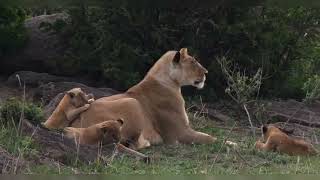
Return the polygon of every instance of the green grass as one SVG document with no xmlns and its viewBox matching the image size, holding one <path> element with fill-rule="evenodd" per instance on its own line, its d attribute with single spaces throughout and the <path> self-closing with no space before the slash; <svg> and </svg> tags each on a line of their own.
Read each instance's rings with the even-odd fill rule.
<svg viewBox="0 0 320 180">
<path fill-rule="evenodd" d="M 30 156 L 35 154 L 37 153 L 36 146 L 32 141 L 31 137 L 21 136 L 18 134 L 18 130 L 14 127 L 1 126 L 0 129 L 0 141 L 1 147 L 5 149 L 10 153 L 16 156 L 22 155 L 26 156 Z"/>
<path fill-rule="evenodd" d="M 264 152 L 257 151 L 253 148 L 255 139 L 245 132 L 233 132 L 229 134 L 229 130 L 216 128 L 213 121 L 203 118 L 191 118 L 192 126 L 201 131 L 206 132 L 218 137 L 218 141 L 214 144 L 208 145 L 181 145 L 173 146 L 163 145 L 155 146 L 142 150 L 142 152 L 152 157 L 152 162 L 147 164 L 134 158 L 123 155 L 118 156 L 107 165 L 96 162 L 90 165 L 78 164 L 70 166 L 34 165 L 25 173 L 38 174 L 73 174 L 77 173 L 94 174 L 121 174 L 130 175 L 134 174 L 153 175 L 193 175 L 204 174 L 208 175 L 253 174 L 320 174 L 320 157 L 293 157 L 276 153 Z M 0 144 L 11 153 L 16 154 L 21 154 L 25 157 L 30 157 L 30 154 L 36 154 L 39 147 L 32 143 L 29 137 L 25 137 L 17 136 L 13 128 L 3 128 L 0 129 Z M 228 136 L 231 141 L 239 143 L 236 151 L 230 147 L 225 146 L 221 147 L 223 140 Z"/>
</svg>

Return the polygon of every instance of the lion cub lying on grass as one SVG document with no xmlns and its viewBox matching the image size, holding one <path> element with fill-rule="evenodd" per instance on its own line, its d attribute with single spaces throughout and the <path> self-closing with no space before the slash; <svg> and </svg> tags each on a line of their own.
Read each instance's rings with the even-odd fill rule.
<svg viewBox="0 0 320 180">
<path fill-rule="evenodd" d="M 318 154 L 318 152 L 313 146 L 313 145 L 303 140 L 288 136 L 284 131 L 272 125 L 267 125 L 269 126 L 262 126 L 261 131 L 262 129 L 262 139 L 264 140 L 258 140 L 255 145 L 256 148 L 260 150 L 271 151 L 276 151 L 290 155 L 314 155 Z"/>
</svg>

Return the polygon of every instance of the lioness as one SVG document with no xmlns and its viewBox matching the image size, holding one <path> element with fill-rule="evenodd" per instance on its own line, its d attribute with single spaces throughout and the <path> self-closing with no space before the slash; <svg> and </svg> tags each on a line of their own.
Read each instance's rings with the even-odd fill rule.
<svg viewBox="0 0 320 180">
<path fill-rule="evenodd" d="M 51 129 L 63 128 L 67 126 L 74 120 L 79 117 L 80 114 L 88 109 L 90 105 L 94 100 L 92 93 L 88 95 L 84 93 L 81 89 L 82 88 L 74 88 L 66 92 L 66 93 L 54 111 L 48 119 L 43 124 L 46 128 Z"/>
<path fill-rule="evenodd" d="M 212 143 L 217 139 L 205 133 L 195 131 L 189 126 L 189 122 L 187 114 L 185 110 L 185 102 L 181 92 L 181 87 L 191 85 L 199 89 L 203 88 L 206 78 L 205 74 L 208 72 L 195 58 L 189 55 L 186 48 L 183 48 L 179 51 L 169 51 L 162 56 L 153 66 L 141 82 L 127 90 L 125 93 L 101 98 L 93 102 L 87 111 L 81 113 L 79 120 L 75 120 L 72 124 L 73 127 L 86 127 L 106 121 L 110 119 L 116 119 L 121 118 L 125 120 L 121 130 L 121 142 L 128 145 L 132 148 L 137 149 L 148 147 L 152 144 L 158 144 L 163 142 L 171 144 L 180 143 Z"/>
<path fill-rule="evenodd" d="M 261 127 L 263 137 L 262 138 L 265 143 L 261 142 L 261 140 L 258 140 L 255 145 L 257 149 L 261 150 L 272 151 L 277 151 L 281 153 L 283 153 L 291 155 L 314 155 L 318 153 L 316 149 L 309 143 L 301 139 L 294 138 L 289 136 L 284 132 L 278 128 L 272 125 L 268 125 L 270 126 L 262 126 L 262 129 Z"/>
<path fill-rule="evenodd" d="M 116 143 L 120 141 L 120 129 L 123 124 L 123 120 L 121 119 L 117 119 L 119 120 L 111 120 L 102 122 L 98 124 L 95 124 L 86 128 L 80 128 L 68 127 L 64 128 L 64 135 L 68 137 L 69 138 L 75 139 L 78 144 L 97 144 L 101 142 L 104 144 Z"/>
</svg>

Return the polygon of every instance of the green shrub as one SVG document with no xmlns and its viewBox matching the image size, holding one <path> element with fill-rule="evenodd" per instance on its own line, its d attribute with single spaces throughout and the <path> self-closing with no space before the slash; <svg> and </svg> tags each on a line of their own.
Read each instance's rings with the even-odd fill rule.
<svg viewBox="0 0 320 180">
<path fill-rule="evenodd" d="M 16 126 L 19 123 L 22 112 L 24 111 L 24 118 L 29 120 L 29 121 L 33 123 L 38 124 L 42 121 L 43 121 L 44 115 L 42 109 L 38 106 L 32 103 L 28 102 L 24 102 L 15 98 L 11 98 L 7 100 L 0 106 L 0 116 L 1 124 L 6 125 L 12 125 L 13 122 Z"/>
<path fill-rule="evenodd" d="M 305 97 L 305 101 L 309 102 L 315 100 L 319 99 L 320 97 L 320 76 L 318 75 L 314 75 L 314 76 L 308 79 L 304 84 L 303 89 L 306 95 Z"/>
<path fill-rule="evenodd" d="M 38 151 L 35 148 L 38 146 L 32 141 L 32 137 L 26 136 L 20 136 L 16 130 L 12 127 L 2 126 L 0 124 L 0 142 L 2 147 L 4 148 L 9 152 L 15 155 L 21 155 L 24 157 L 29 157 L 33 155 Z"/>
<path fill-rule="evenodd" d="M 260 66 L 266 78 L 261 88 L 261 94 L 265 96 L 272 96 L 298 98 L 303 96 L 301 89 L 306 79 L 311 76 L 305 76 L 306 72 L 313 73 L 311 69 L 320 57 L 320 53 L 316 53 L 315 48 L 319 46 L 313 42 L 318 38 L 315 29 L 319 20 L 319 9 L 310 9 L 299 7 L 288 9 L 267 6 L 257 7 L 255 3 L 245 3 L 240 6 L 234 6 L 234 0 L 229 4 L 223 4 L 217 9 L 213 8 L 169 8 L 165 9 L 157 8 L 150 8 L 142 9 L 133 7 L 113 1 L 109 1 L 97 7 L 84 5 L 69 9 L 70 18 L 68 23 L 58 23 L 51 28 L 62 34 L 64 43 L 69 48 L 66 55 L 67 59 L 61 62 L 61 67 L 72 67 L 75 74 L 87 74 L 102 81 L 113 88 L 124 90 L 141 80 L 153 63 L 165 52 L 173 49 L 177 50 L 182 47 L 188 47 L 190 52 L 209 70 L 206 89 L 197 93 L 205 96 L 207 100 L 213 100 L 224 95 L 224 90 L 227 85 L 215 57 L 227 55 L 239 69 L 243 70 L 250 74 L 255 73 Z M 186 94 L 194 94 L 193 90 L 188 89 Z M 303 61 L 309 62 L 304 65 Z"/>
<path fill-rule="evenodd" d="M 27 39 L 27 35 L 26 30 L 24 26 L 24 21 L 26 17 L 24 10 L 22 8 L 14 7 L 4 7 L 0 5 L 0 58 L 3 56 L 14 52 L 25 45 Z"/>
</svg>

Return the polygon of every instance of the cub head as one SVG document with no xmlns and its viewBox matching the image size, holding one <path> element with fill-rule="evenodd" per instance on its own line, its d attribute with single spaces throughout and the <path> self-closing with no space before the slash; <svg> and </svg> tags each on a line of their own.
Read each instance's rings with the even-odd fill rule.
<svg viewBox="0 0 320 180">
<path fill-rule="evenodd" d="M 293 132 L 293 130 L 288 130 L 276 127 L 277 126 L 271 125 L 263 125 L 261 128 L 262 133 L 263 137 L 264 140 L 266 141 L 268 137 L 269 137 L 271 133 L 279 133 L 289 135 L 287 134 L 292 134 Z"/>
<path fill-rule="evenodd" d="M 74 88 L 70 90 L 65 94 L 70 97 L 70 102 L 73 106 L 78 107 L 84 106 L 85 104 L 92 103 L 94 100 L 94 98 L 92 94 L 88 94 L 88 95 L 83 92 L 81 88 Z"/>
<path fill-rule="evenodd" d="M 188 54 L 188 52 L 187 48 L 182 48 L 181 50 L 176 52 L 171 60 L 172 65 L 171 67 L 170 74 L 171 78 L 175 80 L 177 82 L 182 86 L 191 85 L 198 88 L 199 89 L 203 89 L 206 78 L 206 75 L 208 72 L 196 59 Z"/>
<path fill-rule="evenodd" d="M 103 134 L 103 136 L 102 143 L 105 144 L 115 143 L 119 142 L 121 138 L 120 133 L 121 128 L 124 122 L 123 119 L 120 118 L 116 120 L 112 120 L 106 121 L 104 122 L 99 124 L 99 127 Z"/>
</svg>

